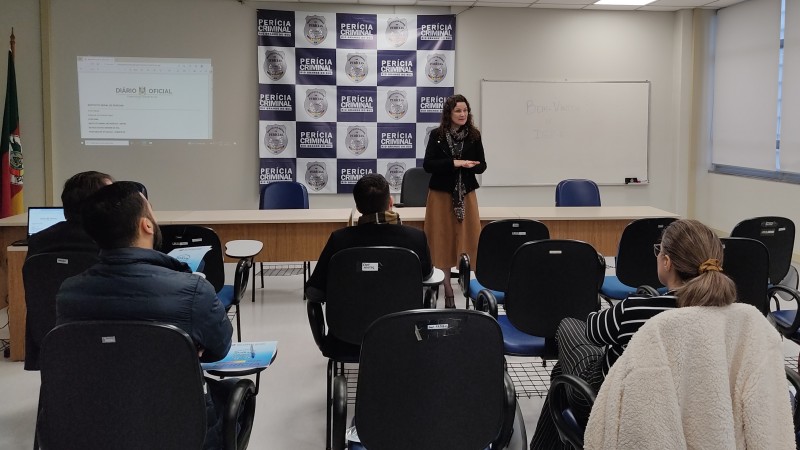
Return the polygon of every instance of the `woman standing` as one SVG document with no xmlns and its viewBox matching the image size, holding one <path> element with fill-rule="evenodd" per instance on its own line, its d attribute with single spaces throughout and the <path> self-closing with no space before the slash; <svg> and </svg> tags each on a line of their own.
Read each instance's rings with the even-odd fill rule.
<svg viewBox="0 0 800 450">
<path fill-rule="evenodd" d="M 429 240 L 433 264 L 448 274 L 450 267 L 455 265 L 461 253 L 467 253 L 474 265 L 476 258 L 476 251 L 481 227 L 475 190 L 479 187 L 475 175 L 483 173 L 487 167 L 479 130 L 474 125 L 469 103 L 463 95 L 454 95 L 445 100 L 440 127 L 431 131 L 423 166 L 426 172 L 431 173 L 424 226 L 424 230 Z M 455 308 L 453 289 L 448 278 L 445 283 L 445 308 Z"/>
</svg>

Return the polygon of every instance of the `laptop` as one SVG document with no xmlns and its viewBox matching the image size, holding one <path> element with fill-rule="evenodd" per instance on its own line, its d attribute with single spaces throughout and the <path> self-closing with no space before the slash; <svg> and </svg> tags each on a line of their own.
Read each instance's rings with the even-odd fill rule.
<svg viewBox="0 0 800 450">
<path fill-rule="evenodd" d="M 63 207 L 28 207 L 27 238 L 25 239 L 14 242 L 12 245 L 19 246 L 28 246 L 28 239 L 31 235 L 43 230 L 57 223 L 65 220 Z"/>
</svg>

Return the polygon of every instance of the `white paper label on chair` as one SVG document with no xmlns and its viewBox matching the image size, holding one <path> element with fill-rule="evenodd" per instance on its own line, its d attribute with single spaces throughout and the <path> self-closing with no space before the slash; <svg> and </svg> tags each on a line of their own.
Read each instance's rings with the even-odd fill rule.
<svg viewBox="0 0 800 450">
<path fill-rule="evenodd" d="M 194 238 L 190 241 L 193 242 L 202 242 L 203 239 L 201 238 Z"/>
<path fill-rule="evenodd" d="M 562 254 L 562 251 L 560 250 L 551 250 L 550 249 L 549 254 Z"/>
<path fill-rule="evenodd" d="M 57 258 L 56 261 L 59 264 L 69 264 L 69 260 L 66 258 Z"/>
<path fill-rule="evenodd" d="M 101 343 L 105 344 L 116 343 L 116 341 L 115 336 L 103 336 L 105 337 L 101 337 Z"/>
<path fill-rule="evenodd" d="M 445 323 L 441 324 L 431 324 L 427 326 L 428 331 L 429 330 L 439 330 L 443 329 L 445 330 L 449 328 L 449 324 Z"/>
<path fill-rule="evenodd" d="M 361 265 L 361 270 L 365 272 L 370 271 L 378 271 L 379 269 L 379 263 L 369 263 L 363 262 Z"/>
<path fill-rule="evenodd" d="M 523 231 L 519 231 L 515 232 L 510 233 L 515 236 L 526 236 L 527 234 L 527 232 Z"/>
</svg>

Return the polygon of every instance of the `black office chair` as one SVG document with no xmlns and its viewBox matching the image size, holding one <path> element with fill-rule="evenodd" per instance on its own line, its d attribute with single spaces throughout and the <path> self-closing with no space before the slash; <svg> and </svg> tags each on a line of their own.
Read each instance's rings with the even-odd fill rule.
<svg viewBox="0 0 800 450">
<path fill-rule="evenodd" d="M 795 226 L 792 220 L 784 217 L 770 216 L 764 216 L 748 219 L 738 223 L 731 232 L 731 237 L 741 237 L 754 239 L 763 243 L 768 248 L 770 261 L 769 268 L 769 282 L 773 285 L 780 283 L 790 270 L 795 236 Z"/>
<path fill-rule="evenodd" d="M 56 326 L 56 295 L 63 281 L 68 278 L 81 273 L 97 262 L 98 258 L 96 254 L 76 252 L 62 252 L 60 253 L 43 253 L 32 256 L 25 261 L 22 270 L 23 280 L 25 291 L 26 313 L 25 346 L 25 370 L 39 370 L 39 357 L 41 344 L 46 334 Z"/>
<path fill-rule="evenodd" d="M 796 447 L 800 449 L 800 406 L 798 396 L 800 396 L 800 374 L 795 369 L 785 366 L 785 370 L 790 389 L 790 394 L 792 402 L 794 434 L 795 433 Z"/>
<path fill-rule="evenodd" d="M 187 334 L 174 326 L 149 322 L 115 321 L 72 322 L 58 326 L 47 335 L 42 346 L 41 365 L 41 406 L 36 434 L 41 449 L 95 449 L 136 450 L 145 448 L 167 450 L 201 449 L 206 435 L 206 407 L 203 376 L 198 360 L 196 347 Z M 249 379 L 236 380 L 225 407 L 223 429 L 225 450 L 246 449 L 249 439 L 255 407 L 254 385 Z"/>
<path fill-rule="evenodd" d="M 586 179 L 566 179 L 558 183 L 555 192 L 555 206 L 571 207 L 580 206 L 601 206 L 600 194 L 598 186 L 594 181 Z"/>
<path fill-rule="evenodd" d="M 432 449 L 475 450 L 508 448 L 513 433 L 518 444 L 510 448 L 527 448 L 524 423 L 517 407 L 513 384 L 505 371 L 502 337 L 498 324 L 488 315 L 475 311 L 417 310 L 390 314 L 376 320 L 364 334 L 360 358 L 354 422 L 362 445 L 349 448 L 382 449 Z M 343 449 L 345 442 L 347 385 L 345 377 L 340 375 L 334 380 L 334 404 L 338 406 L 334 416 L 334 449 Z"/>
<path fill-rule="evenodd" d="M 426 172 L 422 167 L 414 167 L 406 170 L 403 177 L 399 202 L 394 204 L 395 207 L 425 207 L 427 202 L 428 186 L 432 174 Z"/>
<path fill-rule="evenodd" d="M 550 414 L 557 430 L 561 441 L 575 449 L 583 449 L 586 423 L 575 415 L 576 407 L 589 412 L 596 399 L 596 392 L 586 381 L 574 375 L 566 375 L 562 374 L 555 377 L 551 380 L 548 395 L 549 411 L 542 411 L 542 414 Z"/>
<path fill-rule="evenodd" d="M 261 186 L 260 192 L 259 209 L 263 210 L 282 209 L 309 209 L 309 200 L 307 188 L 302 183 L 289 181 L 278 181 Z M 303 275 L 303 287 L 311 273 L 310 261 L 304 261 L 301 268 Z M 260 263 L 260 270 L 261 288 L 264 288 L 264 262 Z M 290 274 L 295 274 L 294 270 L 282 270 L 281 273 Z M 297 269 L 289 264 L 288 269 Z M 302 298 L 305 299 L 305 293 Z"/>
<path fill-rule="evenodd" d="M 344 363 L 358 363 L 361 341 L 368 326 L 376 319 L 390 313 L 427 307 L 432 304 L 431 290 L 423 290 L 421 269 L 418 256 L 411 250 L 394 247 L 356 247 L 337 252 L 331 259 L 327 276 L 326 300 L 324 311 L 321 303 L 308 301 L 307 311 L 313 337 L 323 356 L 329 359 L 327 369 L 327 423 L 326 448 L 331 449 L 332 382 L 335 377 L 344 373 Z"/>
<path fill-rule="evenodd" d="M 676 218 L 645 218 L 632 221 L 625 227 L 619 242 L 618 252 L 615 261 L 615 275 L 606 276 L 600 293 L 607 299 L 621 300 L 636 293 L 638 287 L 645 285 L 665 292 L 658 278 L 657 269 L 657 258 L 654 252 L 654 244 L 660 242 L 663 231 Z"/>
<path fill-rule="evenodd" d="M 737 293 L 737 301 L 753 305 L 766 316 L 769 312 L 768 280 L 769 276 L 769 253 L 765 245 L 757 240 L 746 238 L 721 238 L 724 252 L 723 265 L 723 272 L 735 282 Z"/>
<path fill-rule="evenodd" d="M 549 239 L 549 231 L 544 223 L 535 220 L 523 219 L 496 220 L 483 227 L 480 234 L 477 250 L 477 261 L 481 263 L 475 265 L 475 278 L 470 279 L 471 263 L 467 254 L 462 254 L 458 262 L 459 274 L 459 284 L 466 301 L 465 308 L 469 308 L 470 300 L 475 304 L 479 292 L 484 289 L 491 289 L 498 304 L 502 304 L 512 258 L 517 249 L 524 243 L 544 239 Z"/>
<path fill-rule="evenodd" d="M 520 356 L 536 356 L 545 359 L 556 359 L 557 347 L 554 339 L 558 325 L 566 316 L 584 320 L 589 313 L 599 309 L 598 282 L 605 272 L 605 265 L 592 246 L 584 242 L 571 240 L 543 240 L 523 244 L 514 254 L 511 264 L 505 296 L 505 315 L 497 315 L 496 299 L 490 290 L 485 289 L 478 294 L 477 308 L 488 312 L 497 318 L 503 332 L 505 354 Z"/>
<path fill-rule="evenodd" d="M 208 246 L 212 247 L 204 256 L 198 271 L 204 274 L 215 290 L 227 313 L 235 307 L 235 316 L 237 327 L 237 339 L 241 342 L 240 315 L 240 303 L 248 284 L 249 278 L 249 271 L 252 266 L 252 259 L 243 258 L 237 263 L 233 285 L 224 285 L 225 279 L 223 253 L 219 237 L 213 229 L 197 225 L 162 225 L 161 229 L 162 235 L 162 252 L 167 253 L 177 248 Z"/>
</svg>

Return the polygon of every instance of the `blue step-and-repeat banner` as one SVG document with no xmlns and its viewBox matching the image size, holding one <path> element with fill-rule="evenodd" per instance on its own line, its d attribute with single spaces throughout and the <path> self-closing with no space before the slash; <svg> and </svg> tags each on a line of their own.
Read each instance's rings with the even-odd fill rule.
<svg viewBox="0 0 800 450">
<path fill-rule="evenodd" d="M 286 180 L 303 182 L 311 193 L 350 193 L 356 181 L 367 173 L 381 173 L 388 179 L 393 192 L 398 192 L 405 169 L 421 166 L 429 132 L 438 126 L 444 101 L 453 94 L 455 59 L 455 15 L 412 15 L 319 13 L 292 11 L 258 10 L 259 130 L 260 184 Z"/>
</svg>

